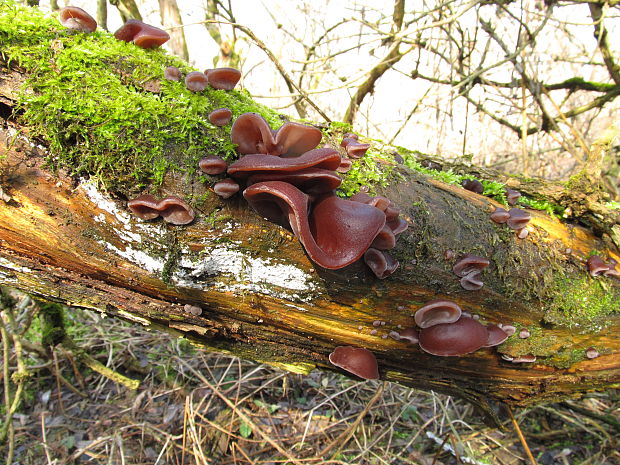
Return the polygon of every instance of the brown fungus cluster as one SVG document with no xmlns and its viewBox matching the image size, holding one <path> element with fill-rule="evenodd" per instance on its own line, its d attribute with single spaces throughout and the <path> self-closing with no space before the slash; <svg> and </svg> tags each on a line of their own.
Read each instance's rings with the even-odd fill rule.
<svg viewBox="0 0 620 465">
<path fill-rule="evenodd" d="M 490 216 L 492 221 L 498 224 L 505 224 L 510 228 L 516 231 L 516 236 L 520 239 L 524 239 L 528 236 L 529 232 L 526 227 L 531 219 L 531 214 L 528 212 L 518 208 L 512 208 L 507 211 L 499 206 Z"/>
<path fill-rule="evenodd" d="M 423 351 L 435 356 L 460 356 L 468 354 L 485 347 L 494 347 L 504 342 L 510 335 L 501 324 L 492 324 L 484 325 L 474 316 L 462 311 L 458 303 L 445 299 L 437 299 L 428 302 L 417 310 L 414 317 L 417 328 L 407 328 L 397 332 L 398 340 L 409 342 L 413 344 L 418 344 Z"/>
<path fill-rule="evenodd" d="M 132 42 L 139 47 L 147 49 L 152 48 L 156 48 L 162 45 L 170 39 L 170 35 L 164 30 L 135 19 L 130 19 L 125 22 L 125 24 L 114 33 L 114 38 L 127 42 Z"/>
<path fill-rule="evenodd" d="M 593 277 L 603 276 L 612 277 L 620 277 L 620 274 L 616 268 L 617 263 L 614 259 L 610 259 L 608 263 L 603 260 L 599 255 L 593 255 L 587 259 L 586 264 L 589 274 Z"/>
<path fill-rule="evenodd" d="M 224 161 L 211 155 L 200 162 L 201 170 L 209 174 L 219 174 L 225 171 L 228 177 L 214 185 L 215 192 L 224 198 L 230 197 L 244 186 L 243 196 L 252 208 L 264 218 L 289 230 L 296 236 L 313 262 L 324 269 L 341 269 L 362 259 L 379 279 L 388 278 L 398 267 L 398 262 L 386 252 L 395 246 L 398 235 L 407 229 L 408 223 L 399 217 L 399 212 L 386 197 L 372 197 L 365 194 L 359 194 L 348 200 L 337 197 L 335 191 L 343 181 L 337 173 L 343 159 L 336 149 L 330 147 L 316 148 L 323 137 L 319 129 L 290 121 L 274 132 L 263 117 L 254 113 L 247 113 L 238 117 L 232 125 L 231 138 L 242 157 L 226 167 Z"/>
<path fill-rule="evenodd" d="M 453 273 L 460 278 L 461 287 L 467 290 L 479 290 L 484 286 L 481 277 L 482 271 L 491 264 L 488 259 L 471 254 L 466 254 L 457 261 L 453 267 Z"/>
</svg>

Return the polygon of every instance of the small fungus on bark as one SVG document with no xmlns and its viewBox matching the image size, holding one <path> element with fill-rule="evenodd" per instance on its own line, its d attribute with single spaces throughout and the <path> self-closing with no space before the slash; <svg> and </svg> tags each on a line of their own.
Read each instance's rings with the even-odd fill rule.
<svg viewBox="0 0 620 465">
<path fill-rule="evenodd" d="M 329 361 L 336 366 L 363 379 L 379 379 L 378 365 L 376 358 L 373 353 L 366 349 L 349 346 L 340 346 L 335 348 L 333 352 L 329 356 Z"/>
<path fill-rule="evenodd" d="M 187 89 L 193 92 L 201 92 L 205 90 L 208 85 L 208 81 L 206 76 L 202 73 L 197 71 L 193 71 L 186 75 L 185 82 Z"/>
<path fill-rule="evenodd" d="M 478 194 L 482 194 L 484 190 L 484 186 L 483 185 L 480 181 L 473 179 L 466 179 L 461 182 L 462 187 L 468 190 Z"/>
<path fill-rule="evenodd" d="M 115 38 L 127 42 L 132 42 L 136 45 L 145 49 L 158 47 L 169 40 L 170 36 L 166 31 L 138 20 L 133 19 L 129 19 L 125 24 L 114 33 Z"/>
<path fill-rule="evenodd" d="M 216 155 L 209 155 L 199 161 L 199 167 L 201 171 L 207 174 L 212 175 L 217 175 L 222 173 L 226 171 L 227 167 L 227 163 L 220 157 Z"/>
<path fill-rule="evenodd" d="M 516 208 L 511 208 L 508 212 L 510 216 L 506 223 L 511 229 L 518 230 L 523 229 L 528 224 L 531 219 L 531 216 L 529 212 Z"/>
<path fill-rule="evenodd" d="M 59 10 L 59 19 L 62 25 L 70 29 L 88 33 L 94 32 L 97 27 L 97 23 L 95 19 L 82 8 L 71 6 L 67 6 Z"/>
<path fill-rule="evenodd" d="M 209 85 L 214 89 L 231 91 L 234 88 L 241 78 L 241 72 L 234 68 L 222 67 L 224 68 L 218 68 L 205 70 L 204 74 L 207 76 Z"/>
<path fill-rule="evenodd" d="M 456 264 L 453 267 L 453 271 L 457 276 L 462 277 L 466 276 L 466 275 L 475 271 L 481 271 L 485 268 L 489 266 L 490 263 L 488 259 L 471 254 L 466 254 L 458 260 Z"/>
<path fill-rule="evenodd" d="M 191 207 L 183 200 L 175 196 L 168 196 L 159 201 L 153 196 L 149 194 L 144 194 L 128 202 L 128 207 L 134 215 L 144 220 L 150 220 L 161 216 L 165 221 L 175 225 L 183 225 L 191 223 L 195 217 L 195 213 Z"/>
<path fill-rule="evenodd" d="M 228 199 L 234 195 L 240 190 L 240 186 L 237 182 L 230 178 L 226 178 L 221 181 L 218 181 L 213 187 L 215 193 L 219 196 L 224 199 Z"/>
<path fill-rule="evenodd" d="M 227 108 L 221 108 L 215 110 L 211 112 L 208 116 L 209 121 L 216 126 L 220 127 L 224 126 L 230 122 L 232 118 L 232 111 Z"/>
<path fill-rule="evenodd" d="M 491 347 L 496 346 L 504 342 L 508 338 L 508 334 L 500 327 L 494 324 L 491 324 L 486 327 L 488 334 L 488 339 L 484 347 Z"/>
<path fill-rule="evenodd" d="M 522 194 L 519 192 L 515 190 L 511 189 L 506 189 L 506 197 L 508 204 L 512 206 L 516 205 L 516 204 L 518 200 L 521 196 Z"/>
<path fill-rule="evenodd" d="M 178 68 L 174 66 L 168 66 L 164 71 L 164 78 L 171 81 L 179 81 L 181 78 L 182 74 L 179 68 Z"/>
<path fill-rule="evenodd" d="M 510 215 L 507 210 L 504 209 L 500 207 L 498 207 L 490 216 L 491 220 L 495 222 L 495 223 L 502 224 L 506 223 L 510 217 Z"/>
<path fill-rule="evenodd" d="M 462 309 L 453 301 L 442 299 L 438 299 L 429 302 L 417 310 L 414 316 L 414 319 L 417 325 L 421 328 L 427 328 L 434 325 L 446 323 L 454 323 L 462 316 Z"/>
<path fill-rule="evenodd" d="M 472 318 L 462 317 L 457 322 L 451 323 L 439 324 L 421 329 L 419 333 L 419 343 L 422 350 L 433 355 L 442 356 L 461 356 L 476 351 L 485 345 L 488 341 L 488 331 L 482 324 Z"/>
</svg>

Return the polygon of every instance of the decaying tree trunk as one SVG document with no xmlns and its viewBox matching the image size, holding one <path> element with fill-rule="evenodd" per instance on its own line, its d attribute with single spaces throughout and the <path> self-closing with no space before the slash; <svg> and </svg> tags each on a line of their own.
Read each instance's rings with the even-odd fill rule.
<svg viewBox="0 0 620 465">
<path fill-rule="evenodd" d="M 402 179 L 381 191 L 397 205 L 410 227 L 399 239 L 393 254 L 400 262 L 400 269 L 386 280 L 377 280 L 362 263 L 337 272 L 316 269 L 293 234 L 258 217 L 239 196 L 224 202 L 198 182 L 168 178 L 161 191 L 182 196 L 184 188 L 206 195 L 195 223 L 182 227 L 138 220 L 129 214 L 125 202 L 100 189 L 95 180 L 77 179 L 46 169 L 47 149 L 28 139 L 28 129 L 11 118 L 24 73 L 4 68 L 0 74 L 0 99 L 3 119 L 0 134 L 0 284 L 15 287 L 45 299 L 93 310 L 173 333 L 202 346 L 304 373 L 316 367 L 332 369 L 326 357 L 336 346 L 351 345 L 369 348 L 377 355 L 382 379 L 466 397 L 490 413 L 489 399 L 519 406 L 577 396 L 588 391 L 620 386 L 620 280 L 608 277 L 592 278 L 586 273 L 585 260 L 592 251 L 620 262 L 620 253 L 607 236 L 598 237 L 582 226 L 566 224 L 541 212 L 533 211 L 529 237 L 520 241 L 510 229 L 494 224 L 489 218 L 497 202 L 402 167 Z M 514 336 L 496 349 L 482 349 L 463 357 L 436 357 L 422 352 L 419 348 L 387 337 L 388 332 L 413 325 L 412 315 L 425 301 L 446 297 L 487 322 L 510 324 L 531 331 L 527 340 Z M 446 250 L 487 256 L 492 264 L 483 274 L 485 286 L 479 291 L 464 291 L 452 271 L 454 260 L 445 259 Z M 536 363 L 510 363 L 502 356 L 536 355 Z M 593 359 L 586 358 L 585 351 L 592 346 L 602 355 Z M 184 311 L 185 304 L 202 308 L 200 316 Z M 545 185 L 551 196 L 563 188 Z M 385 326 L 372 326 L 377 320 L 386 322 Z M 514 185 L 520 181 L 504 177 Z"/>
</svg>

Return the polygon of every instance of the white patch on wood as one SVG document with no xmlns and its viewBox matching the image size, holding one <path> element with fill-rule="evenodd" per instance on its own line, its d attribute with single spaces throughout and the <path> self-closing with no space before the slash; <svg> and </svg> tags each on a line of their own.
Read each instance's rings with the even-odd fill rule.
<svg viewBox="0 0 620 465">
<path fill-rule="evenodd" d="M 6 259 L 2 257 L 0 257 L 0 266 L 19 272 L 24 273 L 31 273 L 35 272 L 32 269 L 15 264 Z"/>
<path fill-rule="evenodd" d="M 214 286 L 220 289 L 230 291 L 248 290 L 278 297 L 295 298 L 301 300 L 307 300 L 311 298 L 306 294 L 316 291 L 316 285 L 313 281 L 313 276 L 292 265 L 277 263 L 272 259 L 251 257 L 238 250 L 221 245 L 209 250 L 201 252 L 200 257 L 190 258 L 186 255 L 182 257 L 179 263 L 180 270 L 174 273 L 173 279 L 178 285 L 195 288 L 204 288 L 208 286 Z M 290 291 L 298 291 L 291 296 Z M 202 284 L 201 281 L 210 281 Z"/>
<path fill-rule="evenodd" d="M 161 273 L 164 267 L 165 263 L 164 259 L 154 257 L 142 251 L 133 248 L 127 245 L 124 250 L 118 248 L 107 242 L 100 242 L 108 249 L 125 259 L 152 273 Z"/>
</svg>

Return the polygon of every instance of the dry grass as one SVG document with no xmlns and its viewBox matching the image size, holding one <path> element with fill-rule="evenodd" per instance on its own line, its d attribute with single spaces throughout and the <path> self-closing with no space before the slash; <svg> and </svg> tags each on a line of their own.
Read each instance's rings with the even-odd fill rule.
<svg viewBox="0 0 620 465">
<path fill-rule="evenodd" d="M 504 432 L 486 426 L 469 404 L 454 398 L 380 382 L 358 382 L 337 374 L 315 371 L 310 376 L 293 375 L 267 366 L 197 349 L 182 340 L 79 310 L 69 310 L 70 329 L 76 342 L 106 366 L 142 382 L 135 392 L 79 365 L 70 353 L 57 348 L 50 362 L 28 353 L 26 361 L 31 375 L 25 388 L 25 401 L 14 418 L 15 464 L 27 465 L 87 463 L 106 464 L 405 464 L 532 464 L 509 418 Z M 618 392 L 591 395 L 583 400 L 513 412 L 535 461 L 540 464 L 620 464 L 618 445 L 620 416 Z"/>
</svg>

